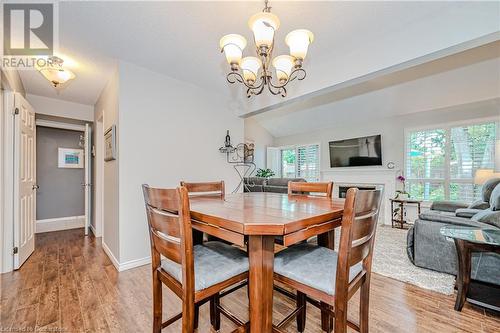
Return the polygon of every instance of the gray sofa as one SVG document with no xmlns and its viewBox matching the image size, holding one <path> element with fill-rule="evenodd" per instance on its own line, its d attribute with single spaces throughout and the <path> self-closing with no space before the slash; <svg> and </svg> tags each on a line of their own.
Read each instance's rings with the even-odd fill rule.
<svg viewBox="0 0 500 333">
<path fill-rule="evenodd" d="M 306 180 L 301 178 L 269 178 L 269 179 L 258 177 L 249 177 L 244 179 L 244 192 L 261 192 L 284 193 L 288 193 L 288 181 L 301 182 L 306 182 Z"/>
<path fill-rule="evenodd" d="M 440 230 L 443 226 L 450 225 L 468 226 L 487 229 L 500 229 L 500 179 L 491 179 L 483 185 L 482 194 L 482 200 L 469 205 L 461 203 L 442 201 L 434 202 L 429 211 L 423 212 L 415 222 L 414 226 L 409 230 L 407 242 L 409 259 L 417 266 L 456 275 L 457 271 L 457 256 L 454 242 L 441 235 Z M 471 278 L 477 280 L 500 285 L 500 255 L 492 253 L 473 253 Z"/>
</svg>

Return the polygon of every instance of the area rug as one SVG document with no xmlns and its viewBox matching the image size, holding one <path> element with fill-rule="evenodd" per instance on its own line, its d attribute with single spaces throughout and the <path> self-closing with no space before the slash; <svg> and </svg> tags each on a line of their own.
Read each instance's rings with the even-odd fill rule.
<svg viewBox="0 0 500 333">
<path fill-rule="evenodd" d="M 448 295 L 452 295 L 454 290 L 455 276 L 417 267 L 411 263 L 406 252 L 406 240 L 407 230 L 395 229 L 385 226 L 379 226 L 377 230 L 373 260 L 372 271 L 378 274 L 415 285 L 422 288 Z"/>
</svg>

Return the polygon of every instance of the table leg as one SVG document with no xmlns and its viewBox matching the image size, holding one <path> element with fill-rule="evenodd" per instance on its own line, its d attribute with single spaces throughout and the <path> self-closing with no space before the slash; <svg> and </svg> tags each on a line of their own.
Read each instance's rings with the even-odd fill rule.
<svg viewBox="0 0 500 333">
<path fill-rule="evenodd" d="M 250 269 L 249 270 L 249 305 L 250 331 L 253 333 L 269 333 L 273 332 L 272 323 L 273 294 L 273 277 L 274 255 L 274 236 L 256 236 L 249 236 L 248 248 Z"/>
<path fill-rule="evenodd" d="M 400 206 L 400 228 L 403 229 L 404 221 L 404 205 L 401 201 Z"/>
<path fill-rule="evenodd" d="M 321 322 L 322 330 L 328 332 L 332 332 L 333 328 L 333 317 L 329 314 L 328 310 L 333 308 L 328 304 L 320 301 L 321 309 Z M 330 249 L 334 249 L 335 245 L 335 230 L 332 230 L 326 233 L 318 235 L 318 245 L 329 248 Z"/>
<path fill-rule="evenodd" d="M 335 247 L 335 230 L 332 230 L 326 233 L 322 234 L 321 234 L 317 236 L 318 244 L 320 246 L 326 247 L 330 249 L 334 249 Z"/>
<path fill-rule="evenodd" d="M 457 311 L 461 311 L 465 302 L 469 288 L 471 271 L 471 252 L 467 246 L 465 241 L 458 239 L 454 239 L 457 251 L 458 259 L 458 268 L 456 286 L 457 284 L 457 296 L 454 309 Z"/>
<path fill-rule="evenodd" d="M 392 199 L 391 202 L 391 227 L 394 228 L 394 207 Z"/>
</svg>

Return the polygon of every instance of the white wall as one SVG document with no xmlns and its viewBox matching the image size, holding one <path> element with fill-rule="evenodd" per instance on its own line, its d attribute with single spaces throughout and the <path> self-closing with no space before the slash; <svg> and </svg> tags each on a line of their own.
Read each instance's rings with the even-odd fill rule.
<svg viewBox="0 0 500 333">
<path fill-rule="evenodd" d="M 267 147 L 272 147 L 274 144 L 274 137 L 263 127 L 256 121 L 252 117 L 244 120 L 244 132 L 245 142 L 250 141 L 254 142 L 255 146 L 254 157 L 254 161 L 257 168 L 266 168 L 266 157 Z"/>
<path fill-rule="evenodd" d="M 141 185 L 145 183 L 160 187 L 177 187 L 181 180 L 196 181 L 224 180 L 226 184 L 226 191 L 230 192 L 235 188 L 239 180 L 232 166 L 227 164 L 225 156 L 217 150 L 223 143 L 226 132 L 229 128 L 233 143 L 242 142 L 244 135 L 244 120 L 233 114 L 223 99 L 194 86 L 125 62 L 120 62 L 119 71 L 102 94 L 95 107 L 97 120 L 102 111 L 104 115 L 105 129 L 113 123 L 119 124 L 118 137 L 119 144 L 117 161 L 105 163 L 105 194 L 104 241 L 120 270 L 147 263 L 150 259 L 150 246 Z"/>
<path fill-rule="evenodd" d="M 115 263 L 120 261 L 119 240 L 119 168 L 118 160 L 104 162 L 104 170 L 100 170 L 96 168 L 96 162 L 94 159 L 94 170 L 100 172 L 104 171 L 103 184 L 104 191 L 103 196 L 103 224 L 102 229 L 103 235 L 103 245 L 111 256 Z M 95 106 L 95 119 L 103 118 L 103 123 L 104 131 L 114 124 L 117 128 L 117 155 L 119 156 L 120 141 L 119 112 L 119 73 L 117 69 L 98 99 Z M 95 185 L 94 191 L 99 190 Z"/>
<path fill-rule="evenodd" d="M 37 114 L 41 114 L 66 118 L 75 119 L 93 122 L 94 120 L 94 106 L 90 105 L 82 104 L 36 95 L 28 94 L 26 98 L 34 108 Z"/>
<path fill-rule="evenodd" d="M 321 146 L 321 171 L 330 170 L 329 153 L 329 141 L 359 137 L 378 134 L 382 134 L 382 143 L 383 167 L 390 161 L 396 163 L 396 169 L 404 169 L 404 129 L 414 127 L 427 126 L 470 119 L 491 117 L 498 116 L 500 112 L 500 99 L 474 103 L 447 108 L 385 118 L 375 120 L 363 121 L 363 119 L 354 119 L 351 124 L 308 132 L 296 135 L 275 138 L 275 146 L 298 144 L 316 142 L 320 142 Z"/>
</svg>

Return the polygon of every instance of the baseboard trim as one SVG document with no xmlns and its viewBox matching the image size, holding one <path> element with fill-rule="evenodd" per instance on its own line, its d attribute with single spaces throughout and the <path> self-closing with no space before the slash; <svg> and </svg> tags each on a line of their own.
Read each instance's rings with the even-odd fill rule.
<svg viewBox="0 0 500 333">
<path fill-rule="evenodd" d="M 48 219 L 38 220 L 36 222 L 36 233 L 40 233 L 56 231 L 72 229 L 85 227 L 85 216 L 71 216 L 69 217 L 65 217 Z"/>
<path fill-rule="evenodd" d="M 107 243 L 102 242 L 102 247 L 104 251 L 111 261 L 117 271 L 120 271 L 120 265 L 118 261 L 109 248 L 106 244 Z"/>
<path fill-rule="evenodd" d="M 94 237 L 98 238 L 102 236 L 99 235 L 98 236 L 95 228 L 92 224 L 89 224 L 89 228 L 92 232 L 94 236 Z"/>
<path fill-rule="evenodd" d="M 133 260 L 120 264 L 120 268 L 119 270 L 120 272 L 123 271 L 138 267 L 146 265 L 151 263 L 151 256 L 143 258 Z"/>
<path fill-rule="evenodd" d="M 147 257 L 133 260 L 122 263 L 119 263 L 119 262 L 114 255 L 107 245 L 103 242 L 102 245 L 104 252 L 107 254 L 115 268 L 118 272 L 120 272 L 138 267 L 146 265 L 151 263 L 151 257 Z"/>
</svg>

